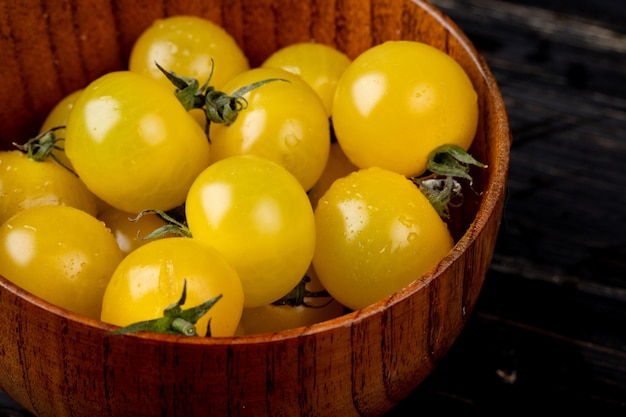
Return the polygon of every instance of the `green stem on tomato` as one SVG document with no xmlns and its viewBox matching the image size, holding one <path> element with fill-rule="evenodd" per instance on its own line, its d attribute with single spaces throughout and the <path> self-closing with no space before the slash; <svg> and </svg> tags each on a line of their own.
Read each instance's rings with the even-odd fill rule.
<svg viewBox="0 0 626 417">
<path fill-rule="evenodd" d="M 462 186 L 459 179 L 463 179 L 469 181 L 471 186 L 473 179 L 470 174 L 470 166 L 476 166 L 483 169 L 488 167 L 477 160 L 462 148 L 457 145 L 449 144 L 445 144 L 435 149 L 429 156 L 427 164 L 427 170 L 430 174 L 423 177 L 415 177 L 411 179 L 420 189 L 428 199 L 440 216 L 445 219 L 449 218 L 449 210 L 456 198 L 462 200 Z"/>
<path fill-rule="evenodd" d="M 13 143 L 14 146 L 27 154 L 28 158 L 34 161 L 42 162 L 49 157 L 64 168 L 77 177 L 77 174 L 69 167 L 57 158 L 53 151 L 64 151 L 63 147 L 59 146 L 59 143 L 64 141 L 64 138 L 58 138 L 55 132 L 59 130 L 65 129 L 65 126 L 56 126 L 39 134 L 35 137 L 30 139 L 24 144 Z"/>
<path fill-rule="evenodd" d="M 144 237 L 140 237 L 140 239 L 145 240 L 164 237 L 166 235 L 174 235 L 191 238 L 192 236 L 190 229 L 185 223 L 174 218 L 174 217 L 163 211 L 154 209 L 147 209 L 141 211 L 136 217 L 129 220 L 135 222 L 145 215 L 150 213 L 154 213 L 161 217 L 167 224 L 156 229 Z"/>
<path fill-rule="evenodd" d="M 186 279 L 184 282 L 182 294 L 177 302 L 167 307 L 164 311 L 163 317 L 156 319 L 137 322 L 129 325 L 109 332 L 109 334 L 114 335 L 142 332 L 153 332 L 157 333 L 190 336 L 198 336 L 195 325 L 199 319 L 203 317 L 221 298 L 221 294 L 197 306 L 187 309 L 182 308 L 186 300 Z M 211 337 L 210 322 L 206 332 L 207 337 Z"/>
<path fill-rule="evenodd" d="M 272 303 L 273 305 L 282 306 L 288 305 L 293 307 L 301 305 L 306 307 L 319 308 L 316 306 L 311 305 L 306 302 L 306 298 L 316 298 L 318 297 L 329 298 L 329 302 L 319 307 L 322 307 L 323 307 L 334 300 L 326 290 L 316 291 L 311 291 L 306 288 L 306 284 L 312 280 L 306 274 L 301 281 L 288 293 L 284 296 Z"/>
<path fill-rule="evenodd" d="M 155 63 L 157 67 L 176 88 L 175 91 L 176 96 L 187 111 L 198 108 L 204 110 L 206 124 L 205 131 L 208 137 L 209 128 L 211 123 L 215 123 L 229 125 L 235 121 L 240 111 L 244 110 L 248 104 L 246 100 L 243 96 L 247 93 L 267 83 L 277 81 L 282 81 L 289 82 L 288 80 L 277 78 L 262 80 L 240 88 L 231 94 L 216 90 L 214 87 L 209 85 L 213 72 L 214 64 L 207 80 L 201 87 L 197 79 L 177 75 L 172 71 L 168 71 L 162 67 L 157 63 Z"/>
</svg>

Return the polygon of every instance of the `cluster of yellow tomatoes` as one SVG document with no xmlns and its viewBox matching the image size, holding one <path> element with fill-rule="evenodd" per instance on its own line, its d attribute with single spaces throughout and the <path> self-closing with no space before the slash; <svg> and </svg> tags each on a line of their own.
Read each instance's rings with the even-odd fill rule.
<svg viewBox="0 0 626 417">
<path fill-rule="evenodd" d="M 199 335 L 226 336 L 271 331 L 308 324 L 365 307 L 407 285 L 441 261 L 454 245 L 446 224 L 418 185 L 434 149 L 452 143 L 457 152 L 469 149 L 477 128 L 478 108 L 476 93 L 463 69 L 445 53 L 419 42 L 391 41 L 372 47 L 353 60 L 334 48 L 312 42 L 291 45 L 278 50 L 257 68 L 251 68 L 245 55 L 228 33 L 208 20 L 189 16 L 174 16 L 157 21 L 139 37 L 131 53 L 128 70 L 107 73 L 60 102 L 49 115 L 36 139 L 0 155 L 0 275 L 44 299 L 90 318 L 122 326 L 159 319 L 169 307 L 171 311 L 215 300 L 211 308 L 194 323 Z"/>
</svg>

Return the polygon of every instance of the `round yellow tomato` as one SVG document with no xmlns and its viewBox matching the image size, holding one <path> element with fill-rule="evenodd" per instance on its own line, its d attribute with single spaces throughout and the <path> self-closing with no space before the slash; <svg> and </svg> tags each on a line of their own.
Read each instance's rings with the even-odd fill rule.
<svg viewBox="0 0 626 417">
<path fill-rule="evenodd" d="M 413 41 L 388 41 L 364 51 L 346 69 L 338 83 L 333 101 L 332 120 L 337 139 L 348 158 L 360 168 L 376 166 L 414 177 L 420 175 L 425 171 L 429 154 L 441 145 L 455 144 L 467 151 L 474 138 L 478 122 L 478 109 L 477 94 L 468 76 L 460 65 L 449 55 L 429 45 Z"/>
<path fill-rule="evenodd" d="M 197 306 L 217 296 L 222 296 L 217 302 L 196 324 L 197 333 L 202 336 L 206 334 L 210 321 L 210 336 L 231 336 L 235 333 L 243 307 L 243 295 L 241 282 L 233 266 L 215 249 L 192 238 L 172 237 L 152 241 L 138 248 L 125 257 L 112 275 L 103 297 L 101 317 L 102 321 L 124 327 L 137 322 L 155 319 L 162 317 L 165 309 L 179 300 L 186 282 L 186 300 L 183 309 Z"/>
<path fill-rule="evenodd" d="M 262 85 L 243 95 L 248 104 L 238 115 L 236 120 L 229 125 L 212 123 L 210 127 L 209 134 L 211 141 L 211 162 L 237 155 L 257 155 L 278 163 L 294 175 L 306 191 L 315 183 L 322 173 L 328 158 L 330 143 L 330 127 L 322 102 L 312 88 L 296 75 L 280 69 L 268 68 L 257 68 L 239 75 L 225 85 L 224 92 L 231 95 L 240 88 L 264 80 L 279 79 Z"/>
<path fill-rule="evenodd" d="M 169 210 L 182 204 L 193 180 L 209 164 L 209 144 L 205 132 L 185 109 L 172 92 L 156 81 L 143 75 L 127 71 L 119 71 L 106 74 L 89 84 L 78 98 L 69 116 L 66 128 L 65 151 L 79 177 L 95 195 L 111 206 L 127 212 L 138 213 L 146 209 Z"/>
<path fill-rule="evenodd" d="M 168 71 L 172 71 L 181 76 L 197 79 L 202 86 L 213 72 L 209 85 L 219 89 L 230 79 L 249 68 L 248 60 L 232 36 L 219 26 L 211 21 L 198 17 L 193 16 L 177 15 L 157 20 L 140 35 L 132 48 L 129 63 L 129 69 L 160 81 L 170 89 L 175 88 L 171 83 L 156 66 L 155 62 Z"/>
<path fill-rule="evenodd" d="M 355 310 L 365 307 L 399 290 L 425 273 L 440 262 L 453 246 L 453 240 L 447 227 L 427 199 L 413 182 L 400 174 L 376 167 L 355 171 L 344 178 L 336 180 L 318 202 L 315 212 L 317 241 L 312 264 L 322 284 L 330 294 L 342 304 Z"/>
<path fill-rule="evenodd" d="M 250 155 L 226 158 L 212 164 L 201 173 L 191 187 L 185 205 L 187 222 L 193 238 L 215 247 L 234 265 L 242 281 L 245 307 L 258 307 L 275 301 L 291 290 L 302 278 L 310 265 L 315 243 L 315 227 L 312 208 L 305 192 L 295 177 L 281 166 L 267 159 Z"/>
<path fill-rule="evenodd" d="M 94 319 L 99 319 L 102 303 L 102 297 L 111 276 L 123 256 L 113 236 L 103 223 L 85 212 L 72 207 L 52 205 L 54 206 L 39 206 L 20 211 L 0 226 L 0 274 L 15 284 L 48 302 Z"/>
</svg>

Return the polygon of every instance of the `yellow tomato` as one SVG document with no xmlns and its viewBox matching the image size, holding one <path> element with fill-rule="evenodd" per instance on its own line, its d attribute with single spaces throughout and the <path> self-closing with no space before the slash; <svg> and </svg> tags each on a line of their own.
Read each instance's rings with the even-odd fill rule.
<svg viewBox="0 0 626 417">
<path fill-rule="evenodd" d="M 54 206 L 39 206 L 20 211 L 0 226 L 0 274 L 25 290 L 51 303 L 94 319 L 99 319 L 102 303 L 102 297 L 111 276 L 123 256 L 113 236 L 103 223 L 85 212 L 72 207 L 52 205 Z"/>
<path fill-rule="evenodd" d="M 274 332 L 308 326 L 341 316 L 346 312 L 346 308 L 326 293 L 322 293 L 324 289 L 311 266 L 307 274 L 308 281 L 304 286 L 307 292 L 303 295 L 301 300 L 286 300 L 281 303 L 274 303 L 254 308 L 244 308 L 240 322 L 237 334 L 241 335 Z"/>
<path fill-rule="evenodd" d="M 205 336 L 210 320 L 210 336 L 231 336 L 235 333 L 243 307 L 243 294 L 241 282 L 234 268 L 217 250 L 194 239 L 182 237 L 172 237 L 152 241 L 127 255 L 114 272 L 103 297 L 101 319 L 105 322 L 121 326 L 162 317 L 165 309 L 179 300 L 186 281 L 186 300 L 183 309 L 197 306 L 217 296 L 222 296 L 212 308 L 196 323 L 197 335 Z"/>
<path fill-rule="evenodd" d="M 409 176 L 419 176 L 425 171 L 429 154 L 441 145 L 455 144 L 467 151 L 474 138 L 478 122 L 478 107 L 477 94 L 468 76 L 457 62 L 447 54 L 429 45 L 412 41 L 388 41 L 368 49 L 357 57 L 344 72 L 337 86 L 333 103 L 332 118 L 336 137 L 349 159 L 360 168 L 376 166 Z"/>
<path fill-rule="evenodd" d="M 316 273 L 325 289 L 342 304 L 354 310 L 363 308 L 399 290 L 425 273 L 440 262 L 453 246 L 453 240 L 447 227 L 428 200 L 413 182 L 400 174 L 379 168 L 374 167 L 354 172 L 343 178 L 336 180 L 318 202 L 315 213 L 317 239 L 313 263 Z"/>
<path fill-rule="evenodd" d="M 106 203 L 121 210 L 133 213 L 148 209 L 169 210 L 182 204 L 192 181 L 209 164 L 209 144 L 205 133 L 172 92 L 156 81 L 143 75 L 127 71 L 119 71 L 106 74 L 90 83 L 76 101 L 67 121 L 65 145 L 66 152 L 77 174 L 92 192 Z"/>
<path fill-rule="evenodd" d="M 330 131 L 329 122 L 321 100 L 309 85 L 296 75 L 280 69 L 270 68 L 256 68 L 239 75 L 226 84 L 223 91 L 231 95 L 240 88 L 265 80 L 279 79 L 262 85 L 243 95 L 248 104 L 238 115 L 236 120 L 229 125 L 212 123 L 210 127 L 209 134 L 211 141 L 211 161 L 215 161 L 237 155 L 256 155 L 273 161 L 284 167 L 298 179 L 305 190 L 309 189 L 321 175 L 327 161 L 330 144 Z"/>
<path fill-rule="evenodd" d="M 310 265 L 315 243 L 315 226 L 312 208 L 305 192 L 295 177 L 278 164 L 264 158 L 248 155 L 226 158 L 212 164 L 199 175 L 191 186 L 185 205 L 187 221 L 193 237 L 219 250 L 235 267 L 242 281 L 246 307 L 258 307 L 275 301 L 291 290 L 302 278 Z"/>
<path fill-rule="evenodd" d="M 129 69 L 160 81 L 170 89 L 175 88 L 156 66 L 155 62 L 168 71 L 174 71 L 177 75 L 197 79 L 202 86 L 213 71 L 210 84 L 218 90 L 230 79 L 249 68 L 248 60 L 232 36 L 219 26 L 211 21 L 198 17 L 193 16 L 177 15 L 157 20 L 139 36 L 132 49 L 129 62 Z"/>
</svg>

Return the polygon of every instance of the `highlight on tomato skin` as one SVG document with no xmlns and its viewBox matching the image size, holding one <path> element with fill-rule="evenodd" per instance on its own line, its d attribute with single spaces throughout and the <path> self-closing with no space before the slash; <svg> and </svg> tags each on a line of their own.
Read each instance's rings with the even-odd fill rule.
<svg viewBox="0 0 626 417">
<path fill-rule="evenodd" d="M 311 262 L 315 244 L 315 225 L 313 211 L 305 191 L 295 177 L 284 168 L 273 161 L 253 155 L 241 155 L 223 159 L 212 164 L 199 175 L 191 186 L 185 205 L 186 219 L 193 238 L 215 247 L 233 264 L 242 281 L 245 307 L 258 307 L 274 302 L 295 287 L 305 274 Z"/>
<path fill-rule="evenodd" d="M 352 310 L 358 310 L 398 291 L 439 263 L 452 248 L 454 242 L 446 225 L 420 190 L 403 175 L 377 167 L 373 167 L 354 172 L 343 178 L 336 180 L 319 200 L 315 211 L 316 231 L 316 247 L 313 260 L 313 265 L 322 285 L 339 302 Z"/>
<path fill-rule="evenodd" d="M 99 319 L 103 293 L 113 272 L 123 257 L 114 237 L 101 221 L 81 210 L 73 207 L 58 205 L 48 205 L 28 208 L 17 213 L 0 226 L 0 275 L 29 292 L 49 302 L 73 312 L 95 319 Z"/>
<path fill-rule="evenodd" d="M 193 238 L 179 237 L 171 237 L 152 241 L 136 249 L 123 259 L 113 273 L 104 293 L 100 317 L 102 321 L 123 327 L 138 322 L 155 319 L 162 317 L 165 309 L 178 301 L 185 286 L 186 294 L 185 306 L 193 307 L 220 295 L 221 297 L 196 324 L 199 336 L 204 336 L 210 325 L 210 336 L 218 337 L 234 335 L 243 310 L 243 292 L 240 279 L 232 264 L 217 250 Z"/>
<path fill-rule="evenodd" d="M 76 101 L 68 119 L 65 131 L 65 152 L 78 176 L 94 194 L 106 203 L 123 211 L 137 213 L 145 209 L 169 210 L 183 203 L 190 185 L 198 174 L 209 164 L 209 144 L 203 130 L 184 108 L 168 88 L 145 76 L 128 71 L 118 71 L 103 75 L 88 85 Z"/>
<path fill-rule="evenodd" d="M 210 84 L 220 90 L 226 82 L 238 74 L 249 69 L 248 59 L 233 37 L 220 26 L 209 20 L 195 16 L 183 15 L 177 15 L 155 20 L 153 24 L 143 31 L 134 44 L 130 55 L 128 67 L 130 71 L 136 72 L 153 78 L 170 88 L 170 83 L 156 67 L 155 62 L 179 75 L 197 79 L 201 85 L 210 79 Z"/>
<path fill-rule="evenodd" d="M 397 172 L 409 177 L 421 176 L 426 170 L 428 155 L 440 145 L 455 144 L 467 151 L 474 138 L 478 123 L 478 105 L 477 94 L 468 76 L 460 65 L 449 55 L 427 44 L 413 41 L 388 41 L 370 48 L 356 57 L 346 69 L 338 83 L 333 101 L 332 115 L 334 130 L 338 141 L 349 159 L 360 168 L 376 166 Z"/>
<path fill-rule="evenodd" d="M 255 155 L 274 161 L 285 168 L 296 177 L 305 190 L 309 190 L 321 176 L 327 161 L 331 142 L 329 121 L 323 104 L 317 93 L 297 75 L 281 69 L 273 68 L 256 68 L 238 75 L 224 86 L 224 91 L 229 94 L 244 86 L 264 80 L 275 80 L 251 91 L 243 96 L 246 101 L 246 107 L 238 115 L 237 119 L 231 124 L 212 124 L 209 131 L 211 142 L 211 163 L 235 155 Z"/>
</svg>

